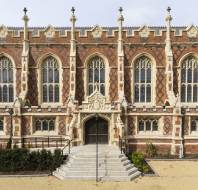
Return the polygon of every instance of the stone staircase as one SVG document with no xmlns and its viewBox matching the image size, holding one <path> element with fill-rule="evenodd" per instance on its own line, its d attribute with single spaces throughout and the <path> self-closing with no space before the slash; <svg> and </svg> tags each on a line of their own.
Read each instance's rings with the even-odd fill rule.
<svg viewBox="0 0 198 190">
<path fill-rule="evenodd" d="M 136 167 L 134 167 L 125 155 L 120 153 L 120 149 L 116 146 L 108 145 L 99 145 L 98 155 L 98 174 L 99 180 L 106 181 L 129 181 L 137 177 L 141 174 Z M 91 180 L 95 180 L 96 176 L 96 145 L 86 145 L 82 146 L 72 147 L 71 152 L 66 162 L 54 171 L 53 175 L 60 179 L 68 179 Z"/>
</svg>

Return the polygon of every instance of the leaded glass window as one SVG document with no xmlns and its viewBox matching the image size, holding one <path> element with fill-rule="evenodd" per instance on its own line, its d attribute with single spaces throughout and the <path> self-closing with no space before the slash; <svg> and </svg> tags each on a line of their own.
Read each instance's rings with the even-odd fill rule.
<svg viewBox="0 0 198 190">
<path fill-rule="evenodd" d="M 181 102 L 198 102 L 198 62 L 197 58 L 193 57 L 194 56 L 189 56 L 189 57 L 185 59 L 181 65 Z"/>
<path fill-rule="evenodd" d="M 50 56 L 45 59 L 42 65 L 42 96 L 43 94 L 42 98 L 43 102 L 59 102 L 59 67 L 58 63 L 56 59 Z"/>
<path fill-rule="evenodd" d="M 13 65 L 10 59 L 4 56 L 3 56 L 1 57 L 0 58 L 0 102 L 13 102 L 14 97 L 13 80 Z"/>
<path fill-rule="evenodd" d="M 137 102 L 151 102 L 151 89 L 152 85 L 151 84 L 152 66 L 151 61 L 148 57 L 144 56 L 142 56 L 135 62 L 134 69 L 134 101 Z"/>
<path fill-rule="evenodd" d="M 54 131 L 55 129 L 55 118 L 38 118 L 40 119 L 36 119 L 35 124 L 35 130 L 38 131 Z"/>
<path fill-rule="evenodd" d="M 155 119 L 149 118 L 147 119 L 140 119 L 138 123 L 138 131 L 143 132 L 151 132 L 158 131 L 158 119 Z"/>
<path fill-rule="evenodd" d="M 4 130 L 3 123 L 3 118 L 0 118 L 0 131 L 3 131 Z"/>
<path fill-rule="evenodd" d="M 92 94 L 94 91 L 96 87 L 97 87 L 101 94 L 105 95 L 105 65 L 103 59 L 98 56 L 92 58 L 89 63 L 88 66 L 88 95 Z"/>
</svg>

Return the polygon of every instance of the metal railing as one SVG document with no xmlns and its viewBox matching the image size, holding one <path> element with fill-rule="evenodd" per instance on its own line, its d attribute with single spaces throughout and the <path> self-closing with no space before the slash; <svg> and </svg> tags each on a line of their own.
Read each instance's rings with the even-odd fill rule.
<svg viewBox="0 0 198 190">
<path fill-rule="evenodd" d="M 121 138 L 121 136 L 119 136 L 119 146 L 121 153 L 122 155 L 122 153 L 127 154 L 128 152 L 127 144 L 127 140 L 125 138 Z"/>
<path fill-rule="evenodd" d="M 69 138 L 64 137 L 60 136 L 61 137 L 54 137 L 49 136 L 45 137 L 23 137 L 19 139 L 13 139 L 13 146 L 15 146 L 25 148 L 43 148 L 41 149 L 48 148 L 61 148 L 63 154 L 63 152 L 68 146 L 68 152 L 70 155 L 71 147 L 71 141 L 73 141 Z"/>
</svg>

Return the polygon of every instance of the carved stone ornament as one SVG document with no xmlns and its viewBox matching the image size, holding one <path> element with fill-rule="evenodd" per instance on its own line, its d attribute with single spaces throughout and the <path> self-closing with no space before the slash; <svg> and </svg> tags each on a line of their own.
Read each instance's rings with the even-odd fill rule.
<svg viewBox="0 0 198 190">
<path fill-rule="evenodd" d="M 7 36 L 8 32 L 8 30 L 6 26 L 2 25 L 1 27 L 0 25 L 0 38 L 5 38 Z"/>
<path fill-rule="evenodd" d="M 187 27 L 186 32 L 187 30 L 187 35 L 189 38 L 193 38 L 197 37 L 198 31 L 197 27 L 194 26 L 194 25 L 190 25 L 192 26 Z"/>
<path fill-rule="evenodd" d="M 140 28 L 139 31 L 139 35 L 144 38 L 147 38 L 149 36 L 150 32 L 149 28 L 146 26 L 144 26 Z"/>
<path fill-rule="evenodd" d="M 98 90 L 97 88 L 88 98 L 87 96 L 87 101 L 84 101 L 82 104 L 82 108 L 83 110 L 92 111 L 97 111 L 110 110 L 111 108 L 111 107 L 110 103 L 107 103 L 106 100 L 105 96 L 102 95 Z"/>
<path fill-rule="evenodd" d="M 44 33 L 47 39 L 48 38 L 53 38 L 55 34 L 55 30 L 53 26 L 49 25 L 45 30 Z"/>
<path fill-rule="evenodd" d="M 92 30 L 92 34 L 93 38 L 101 38 L 102 34 L 102 28 L 98 25 L 96 25 Z"/>
<path fill-rule="evenodd" d="M 93 95 L 88 98 L 89 110 L 104 110 L 105 108 L 105 97 L 101 95 L 99 91 L 96 91 L 92 94 Z"/>
</svg>

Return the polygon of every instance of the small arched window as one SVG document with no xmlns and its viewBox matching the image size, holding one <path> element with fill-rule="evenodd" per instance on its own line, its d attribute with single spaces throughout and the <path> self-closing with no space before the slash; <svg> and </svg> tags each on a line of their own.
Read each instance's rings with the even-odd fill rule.
<svg viewBox="0 0 198 190">
<path fill-rule="evenodd" d="M 189 56 L 182 62 L 181 67 L 181 102 L 198 102 L 198 62 L 197 58 L 193 56 Z"/>
<path fill-rule="evenodd" d="M 151 85 L 152 67 L 151 60 L 147 57 L 145 56 L 141 56 L 143 57 L 138 58 L 135 63 L 134 66 L 134 101 L 137 102 L 151 102 L 151 89 L 152 85 Z"/>
<path fill-rule="evenodd" d="M 10 59 L 4 56 L 3 56 L 1 57 L 0 58 L 0 102 L 13 102 L 14 97 L 13 80 L 13 65 Z"/>
<path fill-rule="evenodd" d="M 44 103 L 47 102 L 59 102 L 59 91 L 60 87 L 59 82 L 59 65 L 57 61 L 54 57 L 50 56 L 45 59 L 42 64 L 42 99 Z"/>
<path fill-rule="evenodd" d="M 104 62 L 102 58 L 98 56 L 95 56 L 89 61 L 88 66 L 88 95 L 92 94 L 94 91 L 96 87 L 97 87 L 101 94 L 105 95 L 105 66 Z"/>
</svg>

